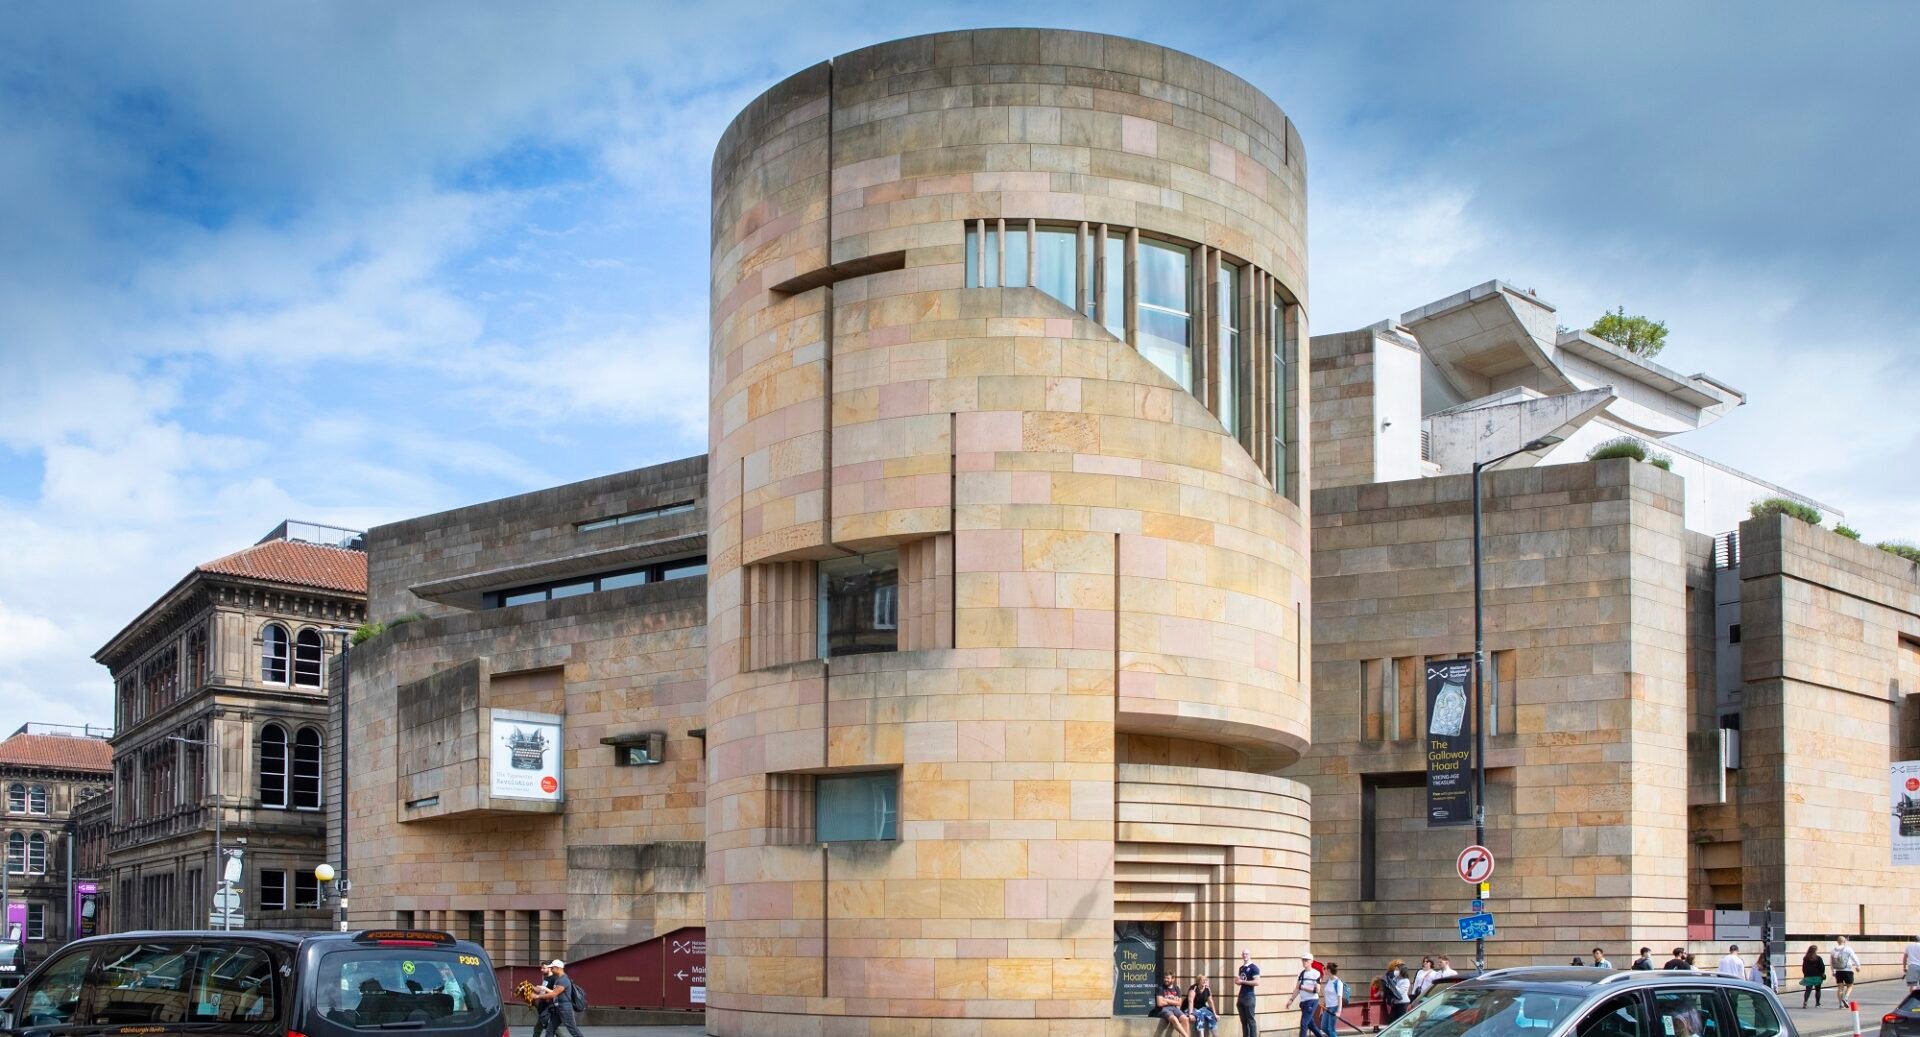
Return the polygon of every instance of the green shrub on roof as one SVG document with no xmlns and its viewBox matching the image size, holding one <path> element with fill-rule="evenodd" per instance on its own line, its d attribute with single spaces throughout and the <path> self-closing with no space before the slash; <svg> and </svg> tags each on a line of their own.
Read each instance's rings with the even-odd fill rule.
<svg viewBox="0 0 1920 1037">
<path fill-rule="evenodd" d="M 1771 497 L 1753 502 L 1750 508 L 1750 518 L 1762 518 L 1779 515 L 1785 515 L 1798 519 L 1811 525 L 1820 526 L 1825 518 L 1819 510 L 1801 502 L 1782 497 Z"/>
</svg>

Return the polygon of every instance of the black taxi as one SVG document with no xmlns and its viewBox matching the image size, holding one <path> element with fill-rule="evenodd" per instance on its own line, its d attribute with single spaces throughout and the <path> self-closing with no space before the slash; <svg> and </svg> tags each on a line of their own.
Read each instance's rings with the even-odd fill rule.
<svg viewBox="0 0 1920 1037">
<path fill-rule="evenodd" d="M 91 937 L 67 945 L 44 960 L 0 1006 L 0 1034 L 27 1037 L 111 1037 L 181 1033 L 261 1037 L 361 1037 L 373 1030 L 422 1030 L 439 1037 L 507 1037 L 499 990 L 484 949 L 440 931 L 395 929 L 354 932 L 150 931 Z"/>
</svg>

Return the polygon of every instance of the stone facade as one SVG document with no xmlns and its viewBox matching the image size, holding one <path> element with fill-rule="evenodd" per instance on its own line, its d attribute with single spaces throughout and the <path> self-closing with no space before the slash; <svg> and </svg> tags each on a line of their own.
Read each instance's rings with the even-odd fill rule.
<svg viewBox="0 0 1920 1037">
<path fill-rule="evenodd" d="M 705 547 L 705 458 L 692 458 L 377 527 L 368 534 L 374 618 L 391 626 L 352 649 L 347 694 L 336 699 L 334 731 L 347 730 L 347 846 L 334 824 L 331 853 L 351 879 L 351 917 L 358 924 L 409 924 L 445 929 L 483 943 L 497 965 L 526 965 L 556 957 L 575 959 L 628 946 L 705 920 L 700 847 L 704 829 L 702 742 L 706 655 L 706 585 L 697 569 Z M 489 792 L 494 708 L 562 716 L 562 801 L 549 803 L 499 798 Z M 637 767 L 617 764 L 621 752 L 658 732 L 664 759 Z M 598 578 L 650 569 L 649 582 L 599 589 Z M 541 600 L 518 604 L 501 594 L 540 586 L 560 588 Z M 652 579 L 684 566 L 691 575 Z"/>
<path fill-rule="evenodd" d="M 328 916 L 307 879 L 325 856 L 326 666 L 338 652 L 346 630 L 365 620 L 366 561 L 354 532 L 287 523 L 253 546 L 198 567 L 95 654 L 115 681 L 114 817 L 109 836 L 109 884 L 115 932 L 147 928 L 202 928 L 211 924 L 222 849 L 244 851 L 238 925 L 294 929 L 327 928 Z"/>
<path fill-rule="evenodd" d="M 1686 600 L 1688 538 L 1681 524 L 1682 481 L 1649 465 L 1618 460 L 1489 473 L 1485 478 L 1486 608 L 1489 690 L 1487 843 L 1499 862 L 1492 895 L 1501 933 L 1488 947 L 1490 967 L 1564 960 L 1594 947 L 1673 946 L 1686 936 L 1688 662 Z M 1471 478 L 1457 476 L 1320 490 L 1314 494 L 1315 704 L 1312 749 L 1289 773 L 1313 789 L 1313 912 L 1315 951 L 1364 977 L 1390 959 L 1452 949 L 1471 889 L 1454 875 L 1454 856 L 1472 840 L 1473 828 L 1431 829 L 1426 826 L 1424 661 L 1472 654 Z"/>
<path fill-rule="evenodd" d="M 1783 913 L 1790 950 L 1850 935 L 1871 979 L 1899 975 L 1898 954 L 1920 923 L 1920 869 L 1892 866 L 1889 763 L 1919 758 L 1920 676 L 1920 568 L 1903 558 L 1791 518 L 1776 516 L 1742 522 L 1738 538 L 1743 691 L 1740 706 L 1740 767 L 1728 773 L 1744 902 L 1753 905 L 1769 902 Z"/>
<path fill-rule="evenodd" d="M 72 823 L 84 801 L 104 795 L 111 779 L 111 751 L 104 738 L 77 730 L 28 723 L 0 743 L 0 809 L 4 809 L 4 841 L 7 865 L 5 900 L 9 908 L 23 911 L 26 921 L 22 944 L 29 967 L 74 936 L 69 898 L 69 880 L 94 878 L 101 872 L 87 870 L 74 840 Z"/>
<path fill-rule="evenodd" d="M 1013 1034 L 1041 1025 L 1058 1037 L 1151 1029 L 1148 1018 L 1113 1018 L 1116 926 L 1160 921 L 1169 969 L 1213 974 L 1229 1005 L 1238 947 L 1274 964 L 1306 945 L 1306 790 L 1267 772 L 1298 757 L 1308 738 L 1304 378 L 1304 155 L 1295 129 L 1274 104 L 1227 71 L 1147 43 L 1073 32 L 982 29 L 884 43 L 800 72 L 753 102 L 725 133 L 714 158 L 707 851 L 711 1032 L 718 1034 Z M 886 552 L 897 561 L 897 628 L 881 653 L 823 656 L 819 617 L 841 615 L 822 566 Z M 897 792 L 897 838 L 823 844 L 815 828 L 816 790 L 835 776 L 876 773 Z M 1281 1001 L 1270 984 L 1262 1008 L 1277 1028 Z"/>
</svg>

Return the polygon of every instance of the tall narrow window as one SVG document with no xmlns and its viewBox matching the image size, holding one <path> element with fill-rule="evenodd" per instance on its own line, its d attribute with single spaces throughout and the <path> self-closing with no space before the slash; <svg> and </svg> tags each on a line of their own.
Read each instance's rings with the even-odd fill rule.
<svg viewBox="0 0 1920 1037">
<path fill-rule="evenodd" d="M 1216 310 L 1220 323 L 1218 362 L 1218 380 L 1221 422 L 1228 432 L 1238 438 L 1242 438 L 1238 394 L 1241 347 L 1242 310 L 1240 295 L 1241 276 L 1238 267 L 1222 263 L 1217 284 Z"/>
<path fill-rule="evenodd" d="M 1187 248 L 1142 239 L 1137 258 L 1138 285 L 1137 346 L 1140 353 L 1182 387 L 1192 391 L 1190 278 L 1192 254 Z"/>
<path fill-rule="evenodd" d="M 31 903 L 26 906 L 27 921 L 26 926 L 26 938 L 30 940 L 42 940 L 46 939 L 45 930 L 45 904 Z"/>
<path fill-rule="evenodd" d="M 319 731 L 311 727 L 303 727 L 297 733 L 293 750 L 292 773 L 292 804 L 295 809 L 316 810 L 321 807 L 322 767 L 322 739 Z"/>
<path fill-rule="evenodd" d="M 7 869 L 10 874 L 19 875 L 26 873 L 26 839 L 25 834 L 17 831 L 9 833 L 7 837 Z"/>
<path fill-rule="evenodd" d="M 285 911 L 288 906 L 288 878 L 286 870 L 272 869 L 264 869 L 259 872 L 259 911 Z"/>
<path fill-rule="evenodd" d="M 8 790 L 8 810 L 12 813 L 23 813 L 27 812 L 28 797 L 27 786 L 23 783 L 12 783 Z"/>
<path fill-rule="evenodd" d="M 45 874 L 47 870 L 48 846 L 46 835 L 36 831 L 28 837 L 26 870 L 30 874 Z"/>
<path fill-rule="evenodd" d="M 1125 341 L 1126 337 L 1126 235 L 1109 227 L 1104 254 L 1101 260 L 1104 270 L 1105 297 L 1101 300 L 1098 318 L 1115 338 Z M 1092 281 L 1088 288 L 1092 292 Z"/>
<path fill-rule="evenodd" d="M 316 629 L 302 629 L 297 636 L 294 660 L 294 683 L 299 686 L 310 687 L 319 687 L 321 683 L 322 643 L 321 635 Z"/>
<path fill-rule="evenodd" d="M 1028 247 L 1027 232 L 1023 222 L 1017 227 L 1010 220 L 1005 235 L 1005 253 L 1004 274 L 1002 282 L 1004 287 L 1028 287 Z"/>
<path fill-rule="evenodd" d="M 262 657 L 261 678 L 263 682 L 285 684 L 288 678 L 289 647 L 286 629 L 278 624 L 269 624 L 262 630 Z"/>
<path fill-rule="evenodd" d="M 208 630 L 206 624 L 200 624 L 190 632 L 187 639 L 187 693 L 190 694 L 205 684 L 208 676 Z"/>
<path fill-rule="evenodd" d="M 1283 494 L 1287 492 L 1288 448 L 1290 437 L 1287 425 L 1288 399 L 1291 373 L 1287 361 L 1286 313 L 1277 291 L 1273 291 L 1269 310 L 1268 339 L 1274 383 L 1272 390 L 1272 405 L 1273 483 Z"/>
<path fill-rule="evenodd" d="M 1406 661 L 1401 659 L 1389 660 L 1389 666 L 1382 692 L 1382 718 L 1383 740 L 1388 742 L 1397 741 L 1399 732 L 1401 705 L 1399 692 L 1400 684 L 1400 670 Z"/>
<path fill-rule="evenodd" d="M 28 809 L 29 813 L 37 815 L 46 815 L 49 811 L 49 795 L 47 785 L 36 784 L 30 787 Z"/>
<path fill-rule="evenodd" d="M 285 809 L 288 804 L 288 781 L 289 747 L 286 729 L 277 724 L 269 724 L 261 731 L 260 742 L 259 796 L 262 807 Z"/>
<path fill-rule="evenodd" d="M 1077 231 L 1061 228 L 1042 227 L 1037 230 L 1035 249 L 1035 281 L 1038 288 L 1062 303 L 1071 311 L 1076 301 L 1076 273 Z"/>
<path fill-rule="evenodd" d="M 292 907 L 297 908 L 314 908 L 320 906 L 318 880 L 311 869 L 304 868 L 293 873 L 293 896 Z"/>
</svg>

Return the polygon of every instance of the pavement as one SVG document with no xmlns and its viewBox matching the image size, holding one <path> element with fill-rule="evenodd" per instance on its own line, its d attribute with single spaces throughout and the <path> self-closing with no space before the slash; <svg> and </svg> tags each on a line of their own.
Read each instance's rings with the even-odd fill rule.
<svg viewBox="0 0 1920 1037">
<path fill-rule="evenodd" d="M 705 1032 L 704 1024 L 664 1024 L 660 1025 L 625 1025 L 581 1026 L 583 1037 L 702 1037 Z"/>
<path fill-rule="evenodd" d="M 1801 989 L 1794 981 L 1776 991 L 1801 1037 L 1826 1037 L 1853 1032 L 1853 1015 L 1838 1007 L 1831 981 L 1822 992 L 1824 1007 L 1800 1009 Z M 1852 999 L 1859 1004 L 1860 1030 L 1869 1037 L 1879 1034 L 1881 1017 L 1907 996 L 1909 990 L 1903 981 L 1897 979 L 1858 984 L 1852 989 Z"/>
</svg>

